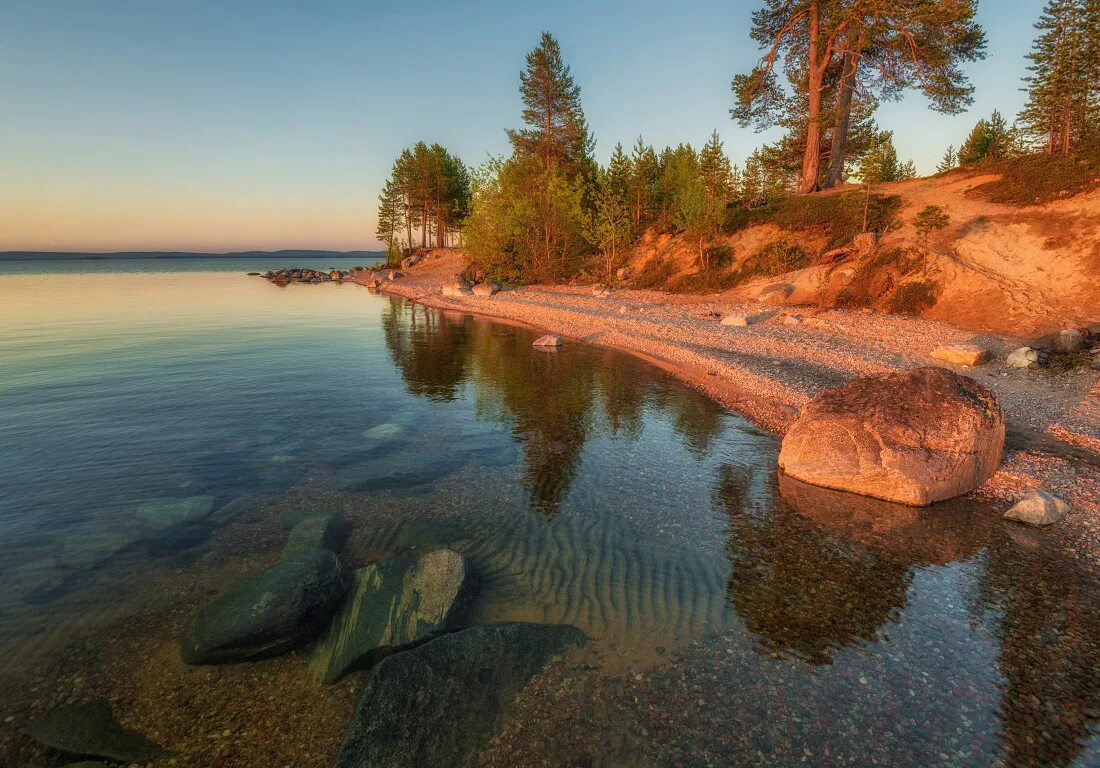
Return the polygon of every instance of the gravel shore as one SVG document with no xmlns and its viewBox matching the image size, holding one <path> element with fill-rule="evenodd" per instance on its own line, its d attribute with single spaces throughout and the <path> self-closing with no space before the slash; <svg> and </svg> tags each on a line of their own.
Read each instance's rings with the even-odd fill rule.
<svg viewBox="0 0 1100 768">
<path fill-rule="evenodd" d="M 1095 567 L 1100 565 L 1100 374 L 1086 369 L 1058 372 L 1009 369 L 1004 363 L 1005 354 L 1024 343 L 1022 339 L 970 332 L 939 321 L 860 310 L 841 310 L 799 306 L 771 307 L 755 302 L 731 302 L 715 296 L 682 296 L 650 291 L 618 290 L 599 298 L 586 286 L 532 286 L 502 291 L 493 296 L 441 296 L 443 280 L 462 269 L 456 255 L 432 255 L 404 276 L 383 284 L 382 290 L 436 308 L 465 312 L 539 328 L 566 338 L 623 350 L 660 366 L 763 428 L 782 436 L 804 405 L 818 392 L 862 375 L 940 364 L 978 379 L 997 393 L 1006 416 L 1008 440 L 1003 468 L 975 494 L 1006 509 L 1028 488 L 1043 487 L 1067 500 L 1074 509 L 1058 529 L 1061 542 Z M 994 361 L 973 369 L 951 366 L 928 356 L 937 346 L 974 341 L 992 350 Z M 762 314 L 764 318 L 746 327 L 721 325 L 722 316 L 735 313 Z"/>
</svg>

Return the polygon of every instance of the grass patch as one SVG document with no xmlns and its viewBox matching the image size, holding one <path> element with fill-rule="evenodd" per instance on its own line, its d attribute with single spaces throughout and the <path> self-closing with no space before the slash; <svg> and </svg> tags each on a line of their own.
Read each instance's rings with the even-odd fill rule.
<svg viewBox="0 0 1100 768">
<path fill-rule="evenodd" d="M 915 315 L 933 307 L 937 303 L 940 289 L 938 283 L 930 280 L 924 280 L 901 284 L 889 298 L 886 307 L 890 312 Z"/>
<path fill-rule="evenodd" d="M 1069 156 L 1042 154 L 1030 155 L 971 166 L 973 170 L 1003 174 L 1000 179 L 983 184 L 970 190 L 968 194 L 991 202 L 1018 205 L 1040 204 L 1072 196 L 1100 186 L 1100 149 L 1091 149 Z"/>
<path fill-rule="evenodd" d="M 761 207 L 749 209 L 739 205 L 727 208 L 723 230 L 729 235 L 753 225 L 771 223 L 785 230 L 801 232 L 820 232 L 828 237 L 827 249 L 837 248 L 848 243 L 863 230 L 863 221 L 866 198 L 862 190 L 839 193 L 797 195 L 778 198 Z M 898 196 L 871 194 L 868 216 L 868 230 L 881 233 L 895 225 L 903 201 Z"/>
<path fill-rule="evenodd" d="M 769 277 L 776 276 L 812 265 L 812 261 L 802 248 L 786 239 L 779 239 L 763 246 L 758 249 L 744 262 L 739 271 L 742 275 L 742 280 L 757 277 Z"/>
</svg>

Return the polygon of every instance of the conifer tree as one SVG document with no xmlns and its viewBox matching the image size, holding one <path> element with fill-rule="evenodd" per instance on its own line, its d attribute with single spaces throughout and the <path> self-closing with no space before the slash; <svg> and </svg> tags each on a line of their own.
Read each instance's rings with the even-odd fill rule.
<svg viewBox="0 0 1100 768">
<path fill-rule="evenodd" d="M 1100 83 L 1100 2 L 1096 0 L 1048 0 L 1035 27 L 1039 34 L 1028 57 L 1030 74 L 1024 78 L 1029 99 L 1020 115 L 1020 121 L 1028 136 L 1041 142 L 1047 152 L 1069 153 L 1076 148 L 1084 137 L 1095 131 Z"/>
<path fill-rule="evenodd" d="M 541 158 L 548 173 L 556 163 L 563 171 L 569 171 L 590 159 L 592 144 L 580 102 L 580 89 L 573 80 L 570 69 L 562 60 L 559 42 L 548 32 L 543 32 L 538 46 L 526 55 L 526 70 L 520 76 L 521 84 L 520 91 L 524 106 L 522 118 L 527 127 L 507 132 L 516 152 L 520 155 L 535 155 Z"/>
<path fill-rule="evenodd" d="M 943 157 L 937 167 L 937 173 L 943 173 L 958 167 L 958 158 L 953 145 L 949 145 Z"/>
<path fill-rule="evenodd" d="M 400 250 L 397 234 L 405 224 L 403 198 L 397 185 L 392 178 L 387 179 L 379 196 L 378 218 L 376 230 L 376 237 L 387 245 L 387 251 L 391 258 Z"/>
<path fill-rule="evenodd" d="M 630 161 L 630 201 L 634 226 L 639 227 L 648 221 L 653 209 L 660 164 L 653 146 L 646 145 L 640 135 L 632 150 Z"/>
<path fill-rule="evenodd" d="M 719 200 L 726 201 L 731 196 L 733 185 L 733 172 L 729 158 L 725 154 L 722 141 L 715 129 L 708 141 L 699 153 L 699 169 L 707 195 L 712 200 Z"/>
<path fill-rule="evenodd" d="M 960 147 L 958 153 L 958 161 L 960 166 L 973 165 L 987 156 L 990 140 L 990 126 L 988 121 L 983 118 L 978 121 L 966 139 Z"/>
</svg>

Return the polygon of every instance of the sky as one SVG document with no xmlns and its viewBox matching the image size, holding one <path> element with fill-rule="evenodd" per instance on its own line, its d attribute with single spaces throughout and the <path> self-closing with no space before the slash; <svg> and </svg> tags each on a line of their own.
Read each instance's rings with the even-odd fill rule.
<svg viewBox="0 0 1100 768">
<path fill-rule="evenodd" d="M 700 146 L 715 128 L 738 164 L 757 146 L 779 135 L 740 127 L 729 118 L 731 76 L 750 70 L 760 54 L 747 32 L 756 0 L 519 3 L 515 2 L 351 2 L 112 0 L 6 0 L 0 6 L 0 250 L 170 250 L 373 249 L 377 194 L 397 153 L 418 140 L 441 143 L 472 167 L 509 148 L 504 130 L 520 124 L 519 73 L 543 29 L 553 32 L 582 92 L 582 104 L 597 141 L 597 158 L 605 162 L 616 142 L 629 146 L 640 135 L 657 147 L 686 141 Z M 878 125 L 893 131 L 900 158 L 914 160 L 920 173 L 931 173 L 948 144 L 959 145 L 977 119 L 999 108 L 1010 120 L 1023 104 L 1020 81 L 1043 0 L 981 0 L 979 15 L 988 37 L 987 59 L 965 67 L 977 87 L 974 105 L 961 116 L 938 115 L 916 91 L 878 110 Z"/>
</svg>

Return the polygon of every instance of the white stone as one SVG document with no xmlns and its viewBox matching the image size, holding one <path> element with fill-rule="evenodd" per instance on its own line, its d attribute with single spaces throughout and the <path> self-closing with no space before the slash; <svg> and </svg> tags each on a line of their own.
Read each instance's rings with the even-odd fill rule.
<svg viewBox="0 0 1100 768">
<path fill-rule="evenodd" d="M 1020 500 L 1004 515 L 1005 519 L 1012 520 L 1036 526 L 1046 526 L 1057 522 L 1071 509 L 1067 503 L 1042 489 L 1036 489 L 1031 491 Z"/>
<path fill-rule="evenodd" d="M 1017 349 L 1010 353 L 1006 359 L 1006 363 L 1009 367 L 1018 368 L 1027 368 L 1038 364 L 1039 354 L 1037 350 L 1025 346 Z"/>
</svg>

